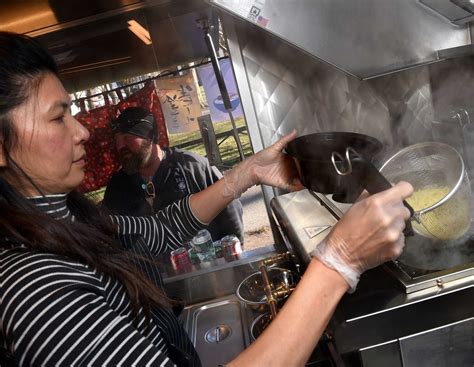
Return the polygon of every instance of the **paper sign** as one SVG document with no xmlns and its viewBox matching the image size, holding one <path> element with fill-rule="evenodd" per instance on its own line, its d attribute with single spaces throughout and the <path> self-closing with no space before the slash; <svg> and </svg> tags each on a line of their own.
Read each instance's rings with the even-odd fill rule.
<svg viewBox="0 0 474 367">
<path fill-rule="evenodd" d="M 205 92 L 212 121 L 217 122 L 228 121 L 230 118 L 228 113 L 224 105 L 213 69 L 211 64 L 201 66 L 197 70 L 198 74 Z M 243 113 L 233 71 L 229 59 L 224 59 L 219 62 L 231 103 L 231 110 L 234 118 L 243 117 Z"/>
<path fill-rule="evenodd" d="M 155 81 L 165 120 L 166 125 L 169 133 L 177 133 L 190 132 L 199 130 L 197 118 L 201 116 L 201 109 L 194 81 L 193 75 L 190 73 L 186 75 L 163 79 L 159 79 Z"/>
</svg>

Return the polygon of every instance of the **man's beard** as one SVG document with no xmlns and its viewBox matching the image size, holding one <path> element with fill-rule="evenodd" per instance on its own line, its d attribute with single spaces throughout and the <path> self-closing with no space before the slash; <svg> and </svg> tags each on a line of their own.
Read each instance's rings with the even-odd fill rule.
<svg viewBox="0 0 474 367">
<path fill-rule="evenodd" d="M 122 148 L 119 152 L 119 158 L 124 172 L 129 175 L 133 174 L 138 173 L 140 169 L 144 167 L 148 161 L 151 155 L 152 142 L 147 140 L 142 142 L 142 144 L 138 152 L 136 153 L 131 152 L 128 148 Z"/>
</svg>

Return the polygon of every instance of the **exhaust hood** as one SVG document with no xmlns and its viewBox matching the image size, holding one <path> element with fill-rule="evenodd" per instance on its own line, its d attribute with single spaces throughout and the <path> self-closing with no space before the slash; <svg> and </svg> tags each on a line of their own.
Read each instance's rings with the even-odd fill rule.
<svg viewBox="0 0 474 367">
<path fill-rule="evenodd" d="M 472 54 L 474 50 L 471 40 L 469 24 L 464 24 L 472 15 L 467 9 L 468 0 L 349 0 L 299 0 L 295 1 L 281 0 L 207 0 L 214 6 L 267 31 L 313 56 L 348 74 L 364 80 L 406 69 L 451 58 Z"/>
<path fill-rule="evenodd" d="M 421 3 L 432 9 L 443 16 L 447 19 L 454 24 L 461 25 L 474 20 L 474 1 L 470 0 L 420 0 Z"/>
</svg>

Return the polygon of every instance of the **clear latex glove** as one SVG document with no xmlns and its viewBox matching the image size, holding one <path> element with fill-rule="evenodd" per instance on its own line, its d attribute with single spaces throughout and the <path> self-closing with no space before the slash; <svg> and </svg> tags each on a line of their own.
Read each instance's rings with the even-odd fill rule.
<svg viewBox="0 0 474 367">
<path fill-rule="evenodd" d="M 230 170 L 224 172 L 224 176 L 225 188 L 224 195 L 239 198 L 243 192 L 254 185 L 259 184 L 264 184 L 284 189 L 290 191 L 295 191 L 303 188 L 296 168 L 293 159 L 282 152 L 287 143 L 296 137 L 296 132 L 293 131 L 269 147 L 246 159 Z"/>
<path fill-rule="evenodd" d="M 316 249 L 312 251 L 311 255 L 316 257 L 327 266 L 332 268 L 339 272 L 349 285 L 351 293 L 355 291 L 360 275 L 365 271 L 400 256 L 404 246 L 404 239 L 403 230 L 405 226 L 405 222 L 410 216 L 408 209 L 403 206 L 402 200 L 406 199 L 413 191 L 412 186 L 405 182 L 401 182 L 390 189 L 357 202 L 352 206 L 336 225 L 323 242 L 318 245 Z"/>
</svg>

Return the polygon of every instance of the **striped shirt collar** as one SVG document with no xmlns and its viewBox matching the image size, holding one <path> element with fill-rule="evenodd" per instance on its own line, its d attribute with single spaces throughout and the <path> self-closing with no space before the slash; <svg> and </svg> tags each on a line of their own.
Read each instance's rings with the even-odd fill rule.
<svg viewBox="0 0 474 367">
<path fill-rule="evenodd" d="M 52 194 L 50 195 L 29 197 L 28 199 L 40 210 L 58 220 L 63 219 L 69 219 L 74 222 L 74 217 L 67 206 L 67 194 Z"/>
</svg>

